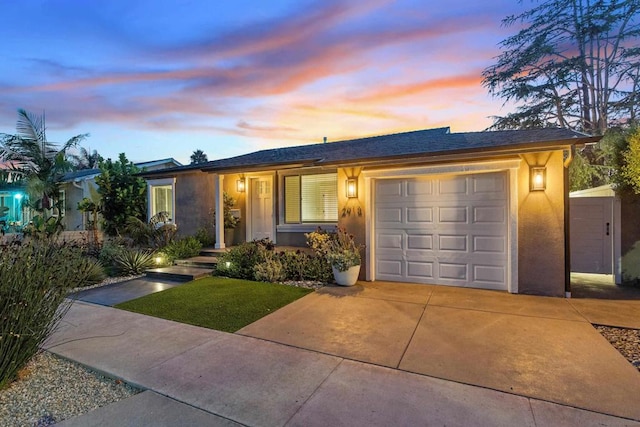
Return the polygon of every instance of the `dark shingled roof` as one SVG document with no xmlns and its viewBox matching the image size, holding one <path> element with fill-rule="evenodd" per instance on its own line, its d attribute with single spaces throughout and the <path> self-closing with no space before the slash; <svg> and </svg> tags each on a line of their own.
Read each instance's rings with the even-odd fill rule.
<svg viewBox="0 0 640 427">
<path fill-rule="evenodd" d="M 295 164 L 316 165 L 344 163 L 399 158 L 410 156 L 423 156 L 499 150 L 503 148 L 514 148 L 535 145 L 545 146 L 554 143 L 570 144 L 575 143 L 594 142 L 599 139 L 566 129 L 557 128 L 457 133 L 449 133 L 449 128 L 445 127 L 342 141 L 263 150 L 230 158 L 211 161 L 206 163 L 162 170 L 142 174 L 147 175 L 188 170 L 219 171 L 262 166 Z"/>
</svg>

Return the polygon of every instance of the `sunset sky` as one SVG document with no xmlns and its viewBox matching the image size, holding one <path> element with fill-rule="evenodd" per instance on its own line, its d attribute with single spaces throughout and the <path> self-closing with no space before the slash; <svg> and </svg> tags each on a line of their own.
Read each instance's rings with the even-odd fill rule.
<svg viewBox="0 0 640 427">
<path fill-rule="evenodd" d="M 134 162 L 171 157 L 188 164 L 191 152 L 200 148 L 213 160 L 267 148 L 321 142 L 325 135 L 329 141 L 450 125 L 453 132 L 483 130 L 491 124 L 489 116 L 506 114 L 510 109 L 491 97 L 481 85 L 481 73 L 499 53 L 498 43 L 516 29 L 501 27 L 501 19 L 531 6 L 514 0 L 431 0 L 286 1 L 126 0 L 93 1 L 83 0 L 23 0 L 0 2 L 0 68 L 0 133 L 14 133 L 18 107 L 46 115 L 49 141 L 62 142 L 79 133 L 92 134 L 82 145 L 114 159 L 122 151 Z"/>
</svg>

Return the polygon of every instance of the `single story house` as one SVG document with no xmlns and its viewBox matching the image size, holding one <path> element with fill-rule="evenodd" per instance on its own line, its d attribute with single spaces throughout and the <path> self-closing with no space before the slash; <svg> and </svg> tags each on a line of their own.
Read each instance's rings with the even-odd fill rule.
<svg viewBox="0 0 640 427">
<path fill-rule="evenodd" d="M 270 237 L 277 245 L 305 246 L 305 234 L 320 227 L 327 229 L 342 225 L 366 247 L 360 279 L 446 285 L 503 290 L 511 292 L 563 296 L 569 290 L 568 169 L 576 146 L 597 142 L 599 138 L 564 129 L 549 129 L 454 133 L 446 127 L 343 141 L 270 149 L 205 163 L 142 173 L 148 184 L 150 216 L 158 210 L 169 210 L 182 235 L 190 235 L 210 222 L 211 211 L 216 211 L 216 247 L 225 248 L 222 216 L 223 192 L 237 199 L 236 212 L 241 224 L 235 229 L 234 243 Z"/>
<path fill-rule="evenodd" d="M 86 169 L 67 173 L 61 178 L 60 196 L 63 206 L 62 210 L 64 218 L 63 223 L 66 231 L 83 231 L 87 229 L 88 223 L 91 219 L 84 213 L 77 209 L 78 204 L 82 199 L 87 198 L 91 199 L 92 195 L 91 187 L 97 189 L 95 178 L 101 174 L 100 169 Z M 154 171 L 182 166 L 181 163 L 172 158 L 166 158 L 157 160 L 134 163 L 140 170 L 149 171 Z"/>
</svg>

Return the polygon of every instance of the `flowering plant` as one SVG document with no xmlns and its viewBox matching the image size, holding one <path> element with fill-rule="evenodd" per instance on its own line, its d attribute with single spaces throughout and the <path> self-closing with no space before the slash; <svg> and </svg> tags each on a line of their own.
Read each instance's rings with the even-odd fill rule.
<svg viewBox="0 0 640 427">
<path fill-rule="evenodd" d="M 335 233 L 327 244 L 327 259 L 330 264 L 339 271 L 343 272 L 354 266 L 357 266 L 361 264 L 361 255 L 360 253 L 362 246 L 355 243 L 354 235 L 348 233 L 345 228 L 338 227 Z"/>
<path fill-rule="evenodd" d="M 307 240 L 307 244 L 313 249 L 315 253 L 325 258 L 327 262 L 341 272 L 346 271 L 351 267 L 356 266 L 361 264 L 361 253 L 362 245 L 356 244 L 353 235 L 348 233 L 344 227 L 337 227 L 335 232 L 329 232 L 320 228 L 311 233 L 305 234 Z"/>
</svg>

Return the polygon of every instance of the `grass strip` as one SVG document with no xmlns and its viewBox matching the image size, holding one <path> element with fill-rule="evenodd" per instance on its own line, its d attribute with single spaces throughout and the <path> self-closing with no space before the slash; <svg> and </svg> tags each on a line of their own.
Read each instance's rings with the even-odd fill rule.
<svg viewBox="0 0 640 427">
<path fill-rule="evenodd" d="M 313 291 L 309 289 L 277 284 L 216 277 L 210 277 L 191 282 L 160 292 L 155 293 L 116 305 L 116 308 L 189 324 L 227 332 L 234 332 Z"/>
</svg>

